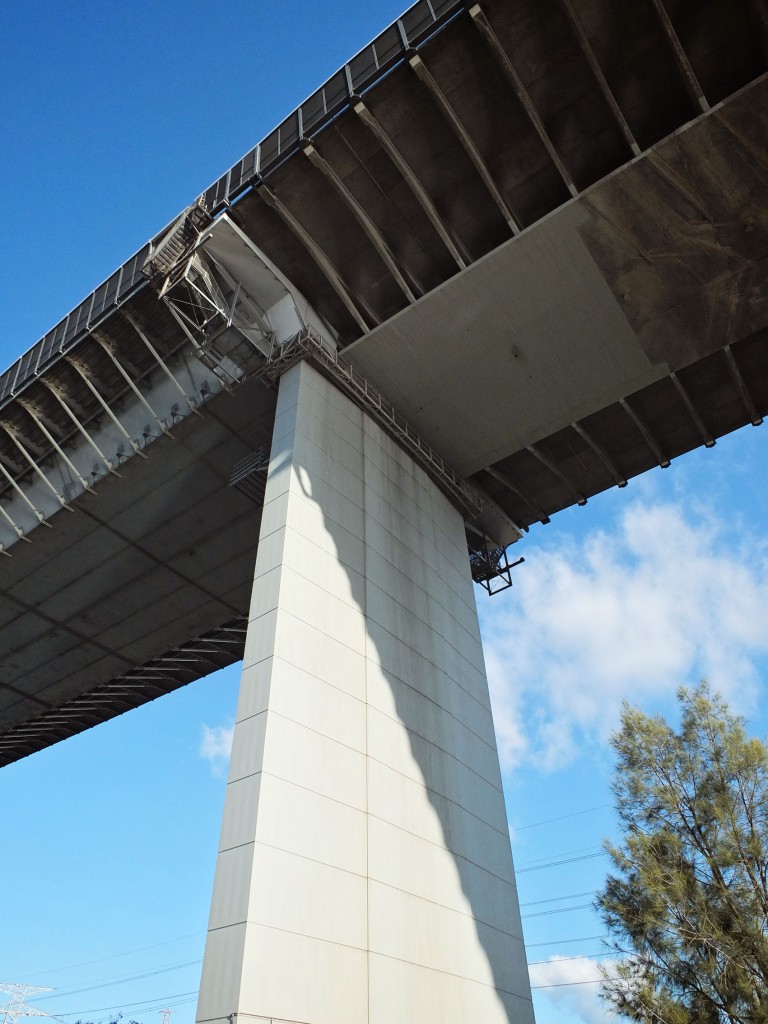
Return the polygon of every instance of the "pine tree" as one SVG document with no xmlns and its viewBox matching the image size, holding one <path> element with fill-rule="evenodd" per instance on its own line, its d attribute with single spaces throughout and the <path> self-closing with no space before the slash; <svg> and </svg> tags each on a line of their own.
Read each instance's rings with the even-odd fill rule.
<svg viewBox="0 0 768 1024">
<path fill-rule="evenodd" d="M 681 724 L 678 733 L 661 717 L 652 718 L 625 704 L 621 726 L 612 740 L 618 759 L 613 787 L 624 835 L 620 846 L 606 844 L 616 873 L 610 875 L 596 902 L 621 957 L 615 967 L 604 972 L 602 995 L 611 1007 L 631 1019 L 666 1024 L 761 1024 L 768 1021 L 768 752 L 765 744 L 746 735 L 743 719 L 733 716 L 720 698 L 703 683 L 694 690 L 680 689 Z"/>
</svg>

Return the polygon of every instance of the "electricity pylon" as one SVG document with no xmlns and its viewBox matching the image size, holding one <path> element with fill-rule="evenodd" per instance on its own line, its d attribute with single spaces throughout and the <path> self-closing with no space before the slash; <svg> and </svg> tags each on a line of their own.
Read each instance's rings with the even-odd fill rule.
<svg viewBox="0 0 768 1024">
<path fill-rule="evenodd" d="M 9 997 L 7 1003 L 0 1007 L 0 1024 L 17 1024 L 20 1017 L 40 1016 L 45 1017 L 51 1016 L 46 1011 L 27 1005 L 25 1001 L 28 996 L 45 992 L 52 991 L 51 987 L 35 986 L 16 983 L 0 983 L 0 993 L 6 993 Z"/>
</svg>

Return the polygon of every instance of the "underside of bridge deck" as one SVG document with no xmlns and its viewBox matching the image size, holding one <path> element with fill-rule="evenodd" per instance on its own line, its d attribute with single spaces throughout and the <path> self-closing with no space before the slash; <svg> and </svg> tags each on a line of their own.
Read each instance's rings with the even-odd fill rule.
<svg viewBox="0 0 768 1024">
<path fill-rule="evenodd" d="M 561 510 L 763 417 L 768 409 L 768 14 L 763 0 L 486 0 L 479 4 L 420 0 L 201 196 L 179 252 L 185 258 L 224 214 L 308 300 L 349 366 L 373 381 L 434 450 L 523 530 Z M 0 652 L 0 763 L 7 763 L 240 658 L 260 513 L 258 482 L 229 488 L 233 465 L 269 445 L 276 398 L 249 366 L 228 383 L 163 299 L 151 272 L 166 228 L 0 377 L 0 570 Z M 66 461 L 81 444 L 90 444 L 92 471 Z M 121 428 L 120 411 L 134 403 L 138 427 Z M 234 311 L 242 279 L 228 293 Z"/>
</svg>

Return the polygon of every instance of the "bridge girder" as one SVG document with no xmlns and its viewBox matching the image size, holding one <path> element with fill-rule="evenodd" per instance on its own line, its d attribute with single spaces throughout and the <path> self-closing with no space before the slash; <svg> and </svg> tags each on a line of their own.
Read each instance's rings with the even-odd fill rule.
<svg viewBox="0 0 768 1024">
<path fill-rule="evenodd" d="M 609 0 L 487 0 L 479 5 L 421 0 L 204 193 L 201 204 L 213 218 L 225 211 L 310 302 L 354 369 L 374 380 L 427 441 L 524 528 L 742 426 L 760 422 L 768 406 L 768 151 L 768 33 L 759 0 L 687 2 L 628 0 L 619 17 Z M 187 336 L 141 272 L 164 230 L 0 377 L 0 526 L 14 543 L 0 565 L 5 601 L 0 627 L 6 683 L 0 695 L 0 733 L 8 761 L 37 748 L 27 740 L 14 747 L 11 733 L 71 701 L 77 701 L 239 618 L 246 608 L 259 508 L 227 487 L 231 464 L 269 441 L 274 401 L 257 381 L 227 393 L 201 371 Z M 131 701 L 115 689 L 115 702 L 97 700 L 60 735 L 123 711 Z M 148 428 L 126 430 L 108 451 L 103 438 L 120 431 L 120 409 L 144 401 Z M 94 468 L 72 462 L 69 480 L 56 478 L 86 431 Z M 166 380 L 168 395 L 156 409 L 145 397 L 153 378 Z M 178 407 L 203 413 L 198 424 L 182 423 Z M 120 586 L 128 587 L 110 622 L 107 607 Z M 148 499 L 144 512 L 129 498 L 131 488 Z M 215 547 L 228 530 L 228 552 Z M 150 628 L 165 603 L 162 627 Z"/>
</svg>

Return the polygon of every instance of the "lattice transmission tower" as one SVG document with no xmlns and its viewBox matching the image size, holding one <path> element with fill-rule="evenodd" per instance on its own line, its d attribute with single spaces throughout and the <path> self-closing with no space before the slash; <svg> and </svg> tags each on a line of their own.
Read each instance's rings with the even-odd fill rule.
<svg viewBox="0 0 768 1024">
<path fill-rule="evenodd" d="M 34 986 L 17 983 L 0 983 L 0 992 L 9 996 L 6 1003 L 0 1007 L 0 1024 L 17 1024 L 19 1018 L 36 1016 L 49 1017 L 50 1015 L 45 1011 L 29 1005 L 26 1002 L 27 997 L 45 992 L 53 991 L 50 987 Z"/>
</svg>

